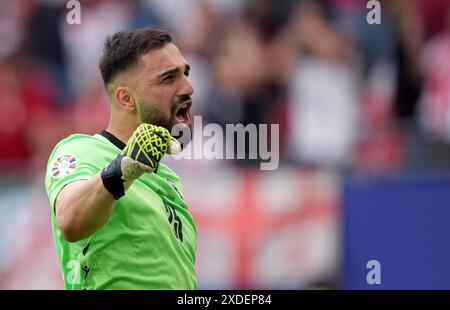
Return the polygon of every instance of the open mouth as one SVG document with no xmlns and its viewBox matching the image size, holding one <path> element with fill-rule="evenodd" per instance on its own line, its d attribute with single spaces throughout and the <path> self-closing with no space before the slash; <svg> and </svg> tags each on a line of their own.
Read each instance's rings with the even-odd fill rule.
<svg viewBox="0 0 450 310">
<path fill-rule="evenodd" d="M 193 101 L 189 100 L 184 102 L 179 106 L 178 105 L 175 115 L 175 117 L 177 121 L 177 123 L 185 124 L 189 126 L 190 124 L 190 109 Z"/>
</svg>

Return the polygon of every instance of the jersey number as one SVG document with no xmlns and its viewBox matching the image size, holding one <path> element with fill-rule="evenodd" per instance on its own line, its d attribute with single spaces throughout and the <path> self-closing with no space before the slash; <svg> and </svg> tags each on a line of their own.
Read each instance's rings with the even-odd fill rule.
<svg viewBox="0 0 450 310">
<path fill-rule="evenodd" d="M 182 226 L 182 222 L 180 218 L 178 216 L 176 212 L 174 207 L 164 202 L 165 207 L 168 214 L 169 215 L 168 220 L 171 226 L 173 222 L 173 227 L 175 235 L 180 241 L 183 241 Z"/>
</svg>

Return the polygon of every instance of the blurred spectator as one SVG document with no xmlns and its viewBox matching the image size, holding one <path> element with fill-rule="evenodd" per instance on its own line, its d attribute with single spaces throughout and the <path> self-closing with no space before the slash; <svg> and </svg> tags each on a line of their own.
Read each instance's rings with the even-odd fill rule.
<svg viewBox="0 0 450 310">
<path fill-rule="evenodd" d="M 57 126 L 64 117 L 64 113 L 58 114 L 56 108 L 56 91 L 53 77 L 46 68 L 28 56 L 24 51 L 19 49 L 4 62 L 0 64 L 0 121 L 0 138 L 3 146 L 0 155 L 0 170 L 4 172 L 17 170 L 23 172 L 30 172 L 29 169 L 40 165 L 46 162 L 46 158 L 53 144 L 61 133 L 54 128 L 67 128 Z"/>
<path fill-rule="evenodd" d="M 446 29 L 436 35 L 428 42 L 423 51 L 422 66 L 425 77 L 425 85 L 421 100 L 421 121 L 423 126 L 430 137 L 437 140 L 450 142 L 450 6 L 447 10 L 448 21 L 448 25 Z"/>
<path fill-rule="evenodd" d="M 29 51 L 31 55 L 36 58 L 52 72 L 55 78 L 56 87 L 59 97 L 58 104 L 65 104 L 70 97 L 66 66 L 66 56 L 63 50 L 62 39 L 60 29 L 60 20 L 64 18 L 64 2 L 45 1 L 33 11 L 30 17 L 29 26 L 26 39 L 30 49 Z"/>
<path fill-rule="evenodd" d="M 98 66 L 100 56 L 106 36 L 110 35 L 120 30 L 127 28 L 131 22 L 132 3 L 123 1 L 97 0 L 90 0 L 83 2 L 82 21 L 79 25 L 69 25 L 63 17 L 60 21 L 60 29 L 63 40 L 64 51 L 68 59 L 68 68 L 71 91 L 75 96 L 87 96 L 96 90 L 101 83 L 101 78 Z"/>
<path fill-rule="evenodd" d="M 294 35 L 299 41 L 302 52 L 290 83 L 290 108 L 289 112 L 290 130 L 290 149 L 293 159 L 301 163 L 340 168 L 349 161 L 355 137 L 359 103 L 359 76 L 357 64 L 354 60 L 353 47 L 349 44 L 343 35 L 339 32 L 326 20 L 321 6 L 316 2 L 306 2 L 299 6 L 293 20 Z"/>
</svg>

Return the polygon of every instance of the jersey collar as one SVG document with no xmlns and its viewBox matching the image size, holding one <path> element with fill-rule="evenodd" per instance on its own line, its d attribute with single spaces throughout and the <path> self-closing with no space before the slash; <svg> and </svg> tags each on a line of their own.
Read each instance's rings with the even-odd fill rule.
<svg viewBox="0 0 450 310">
<path fill-rule="evenodd" d="M 110 141 L 110 142 L 121 150 L 122 150 L 125 148 L 126 144 L 119 140 L 119 139 L 109 132 L 105 130 L 104 130 L 99 133 L 101 135 Z"/>
</svg>

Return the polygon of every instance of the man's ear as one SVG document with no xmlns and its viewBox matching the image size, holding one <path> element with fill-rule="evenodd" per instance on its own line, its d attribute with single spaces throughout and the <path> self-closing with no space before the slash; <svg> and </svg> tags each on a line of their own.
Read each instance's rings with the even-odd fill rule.
<svg viewBox="0 0 450 310">
<path fill-rule="evenodd" d="M 129 88 L 124 86 L 120 86 L 116 88 L 114 93 L 114 97 L 118 105 L 119 106 L 128 111 L 132 111 L 136 110 L 136 103 L 134 98 Z"/>
</svg>

